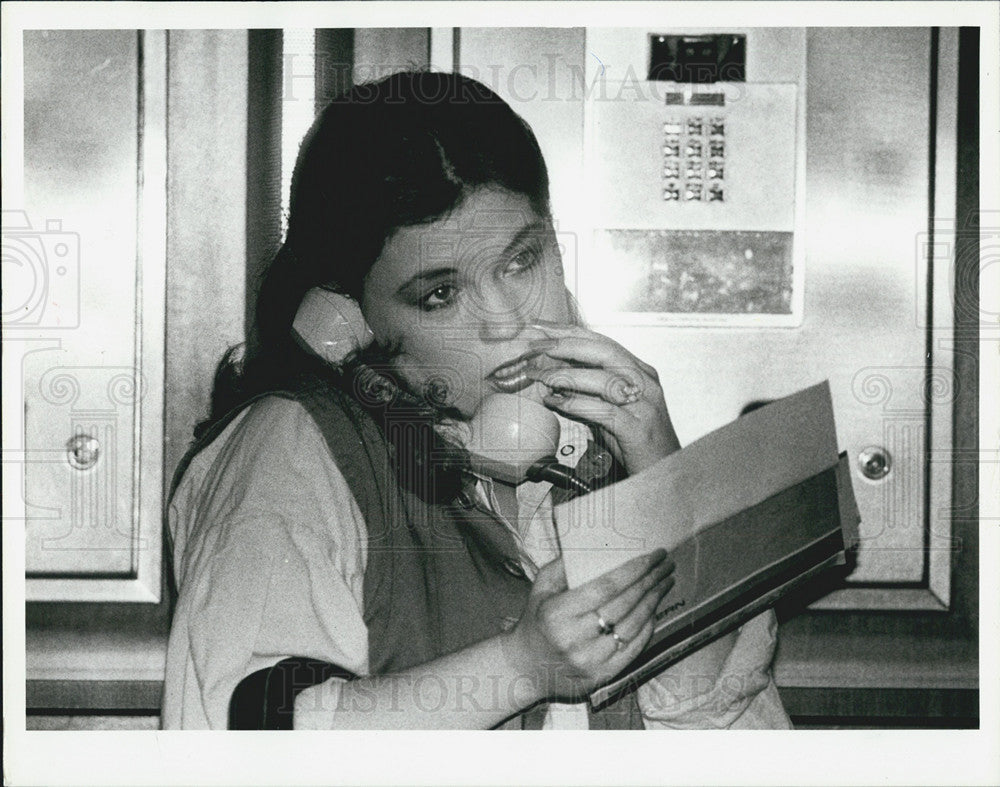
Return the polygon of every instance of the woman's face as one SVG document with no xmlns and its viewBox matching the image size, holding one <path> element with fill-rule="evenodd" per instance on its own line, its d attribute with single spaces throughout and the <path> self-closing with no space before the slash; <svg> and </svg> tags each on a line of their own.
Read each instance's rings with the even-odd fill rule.
<svg viewBox="0 0 1000 787">
<path fill-rule="evenodd" d="M 520 367 L 518 360 L 531 353 L 530 343 L 545 336 L 531 324 L 541 321 L 570 323 L 571 314 L 557 241 L 551 221 L 535 213 L 526 197 L 497 188 L 474 190 L 449 216 L 429 224 L 400 228 L 389 239 L 365 280 L 361 308 L 379 343 L 399 350 L 392 363 L 409 387 L 468 419 L 475 411 L 484 396 L 499 390 L 512 391 L 510 383 Z"/>
</svg>

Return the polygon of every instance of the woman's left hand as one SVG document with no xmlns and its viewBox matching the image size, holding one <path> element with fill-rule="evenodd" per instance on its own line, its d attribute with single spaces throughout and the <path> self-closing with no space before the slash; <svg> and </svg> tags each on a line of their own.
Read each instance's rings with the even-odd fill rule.
<svg viewBox="0 0 1000 787">
<path fill-rule="evenodd" d="M 529 372 L 530 376 L 550 389 L 543 401 L 545 405 L 569 418 L 586 423 L 599 430 L 608 447 L 630 475 L 636 473 L 680 448 L 666 405 L 656 370 L 632 354 L 614 340 L 581 327 L 544 324 L 532 326 L 549 337 L 532 343 L 532 348 L 548 358 L 565 365 Z"/>
</svg>

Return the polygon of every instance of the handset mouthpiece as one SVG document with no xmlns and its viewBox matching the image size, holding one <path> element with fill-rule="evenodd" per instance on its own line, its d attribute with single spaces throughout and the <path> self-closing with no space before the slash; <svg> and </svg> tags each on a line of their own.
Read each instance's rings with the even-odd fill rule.
<svg viewBox="0 0 1000 787">
<path fill-rule="evenodd" d="M 557 449 L 560 429 L 555 415 L 541 404 L 520 396 L 499 393 L 486 396 L 470 422 L 471 436 L 467 446 L 473 470 L 508 483 L 517 484 L 524 480 L 527 469 L 537 462 L 554 455 Z"/>
<path fill-rule="evenodd" d="M 545 406 L 528 398 L 509 394 L 498 393 L 486 396 L 471 422 L 471 438 L 467 447 L 473 470 L 508 483 L 517 484 L 525 480 L 549 482 L 558 487 L 583 494 L 591 491 L 590 487 L 576 476 L 570 468 L 558 464 L 555 455 L 558 445 L 560 429 L 556 416 Z"/>
</svg>

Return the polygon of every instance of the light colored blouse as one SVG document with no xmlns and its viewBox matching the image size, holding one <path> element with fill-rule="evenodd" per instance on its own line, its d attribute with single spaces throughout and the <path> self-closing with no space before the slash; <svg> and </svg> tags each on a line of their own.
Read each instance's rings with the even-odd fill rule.
<svg viewBox="0 0 1000 787">
<path fill-rule="evenodd" d="M 359 675 L 368 675 L 367 630 L 363 620 L 367 536 L 363 516 L 316 423 L 300 403 L 276 396 L 260 399 L 233 420 L 219 436 L 193 459 L 170 502 L 167 521 L 174 541 L 173 562 L 180 591 L 168 645 L 162 716 L 163 729 L 226 729 L 230 695 L 243 677 L 292 656 L 310 657 L 339 665 Z M 652 679 L 639 688 L 638 699 L 646 728 L 705 729 L 716 728 L 781 729 L 790 727 L 769 670 L 776 643 L 776 619 L 770 610 L 743 624 L 717 680 Z M 519 547 L 524 568 L 529 577 L 557 555 L 549 484 L 525 482 L 517 488 L 518 522 L 507 522 Z M 588 429 L 561 417 L 560 461 L 574 466 L 587 446 Z M 587 729 L 586 706 L 551 703 L 543 728 Z M 489 480 L 482 478 L 477 488 L 483 502 L 498 511 Z M 297 720 L 312 725 L 319 719 Z"/>
</svg>

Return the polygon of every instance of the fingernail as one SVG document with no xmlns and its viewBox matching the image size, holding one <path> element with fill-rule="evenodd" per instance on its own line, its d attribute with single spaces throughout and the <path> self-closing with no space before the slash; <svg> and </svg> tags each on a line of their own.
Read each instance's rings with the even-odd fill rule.
<svg viewBox="0 0 1000 787">
<path fill-rule="evenodd" d="M 631 397 L 636 396 L 640 393 L 640 388 L 636 385 L 631 383 L 627 383 L 622 389 L 624 394 Z"/>
<path fill-rule="evenodd" d="M 537 339 L 529 342 L 529 346 L 532 351 L 541 352 L 554 348 L 558 344 L 558 340 L 551 338 L 546 338 L 542 339 Z"/>
<path fill-rule="evenodd" d="M 555 402 L 561 402 L 567 399 L 566 394 L 561 391 L 555 390 L 547 394 L 543 398 L 543 400 L 547 400 Z"/>
</svg>

